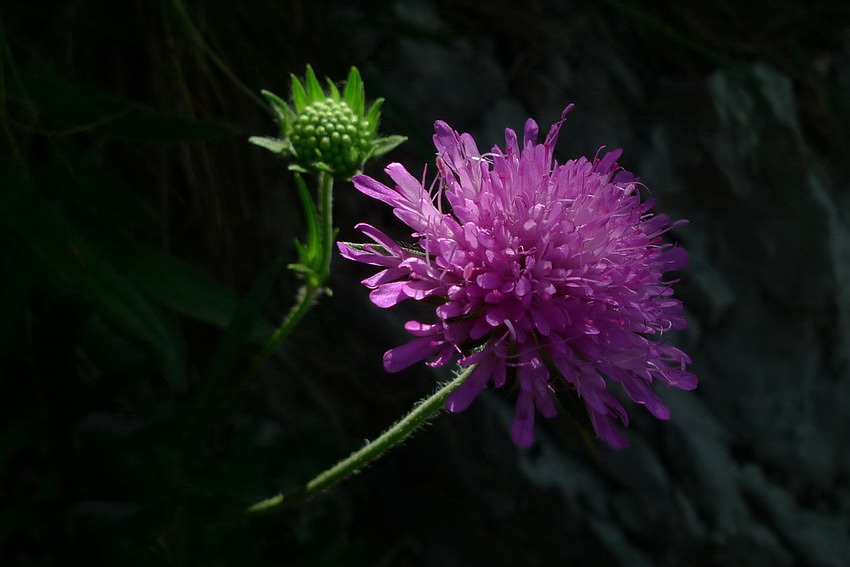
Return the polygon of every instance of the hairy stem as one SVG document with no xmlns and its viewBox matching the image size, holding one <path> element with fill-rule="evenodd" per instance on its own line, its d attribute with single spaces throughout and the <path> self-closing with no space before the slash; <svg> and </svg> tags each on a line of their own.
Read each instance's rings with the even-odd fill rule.
<svg viewBox="0 0 850 567">
<path fill-rule="evenodd" d="M 308 282 L 300 288 L 296 296 L 296 302 L 262 349 L 253 360 L 246 376 L 252 376 L 277 349 L 281 342 L 290 334 L 307 312 L 314 302 L 322 292 L 323 288 Z"/>
<path fill-rule="evenodd" d="M 292 504 L 302 501 L 334 485 L 377 459 L 390 449 L 408 437 L 443 407 L 447 397 L 467 379 L 476 366 L 472 365 L 463 369 L 450 381 L 440 386 L 432 395 L 416 404 L 412 410 L 377 438 L 335 465 L 318 475 L 297 492 L 287 495 L 280 494 L 256 503 L 245 510 L 245 514 L 252 515 L 273 512 Z"/>
<path fill-rule="evenodd" d="M 333 176 L 325 172 L 321 172 L 319 178 L 319 203 L 320 225 L 322 249 L 322 254 L 319 272 L 320 285 L 324 284 L 330 274 L 330 267 L 334 238 L 334 231 L 332 223 L 332 210 Z"/>
</svg>

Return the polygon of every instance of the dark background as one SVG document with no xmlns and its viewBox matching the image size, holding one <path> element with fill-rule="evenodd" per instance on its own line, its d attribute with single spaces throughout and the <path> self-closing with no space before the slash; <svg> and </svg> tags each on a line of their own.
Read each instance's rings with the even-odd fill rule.
<svg viewBox="0 0 850 567">
<path fill-rule="evenodd" d="M 4 3 L 0 9 L 0 484 L 0 564 L 7 565 L 328 565 L 413 565 L 838 566 L 850 564 L 850 126 L 850 18 L 846 2 L 718 1 L 656 2 L 459 1 L 313 2 L 83 1 Z M 545 131 L 570 101 L 577 105 L 562 131 L 558 159 L 594 154 L 600 145 L 625 148 L 622 164 L 640 176 L 662 212 L 692 221 L 671 234 L 692 256 L 677 288 L 691 326 L 671 338 L 691 354 L 701 385 L 696 392 L 662 391 L 674 414 L 665 424 L 632 406 L 631 448 L 619 451 L 585 443 L 565 415 L 539 423 L 537 445 L 523 451 L 507 437 L 514 399 L 502 391 L 487 392 L 464 414 L 443 416 L 374 466 L 308 503 L 251 522 L 229 512 L 282 490 L 291 490 L 380 432 L 446 375 L 420 366 L 392 376 L 381 369 L 381 352 L 406 340 L 402 322 L 423 312 L 413 305 L 385 312 L 372 306 L 359 282 L 371 270 L 334 258 L 331 298 L 323 298 L 272 361 L 250 380 L 243 377 L 249 361 L 289 305 L 298 283 L 289 273 L 276 277 L 274 267 L 294 259 L 293 239 L 304 233 L 286 165 L 246 139 L 276 131 L 257 94 L 263 88 L 287 96 L 290 72 L 302 75 L 306 63 L 338 81 L 356 64 L 364 76 L 368 98 L 386 97 L 382 133 L 406 135 L 410 141 L 389 156 L 416 173 L 433 160 L 431 125 L 438 118 L 475 135 L 481 149 L 503 143 L 502 130 L 534 117 Z M 352 225 L 364 220 L 404 235 L 388 209 L 338 182 L 335 215 L 343 239 L 357 238 Z M 383 160 L 368 171 L 381 180 Z"/>
</svg>

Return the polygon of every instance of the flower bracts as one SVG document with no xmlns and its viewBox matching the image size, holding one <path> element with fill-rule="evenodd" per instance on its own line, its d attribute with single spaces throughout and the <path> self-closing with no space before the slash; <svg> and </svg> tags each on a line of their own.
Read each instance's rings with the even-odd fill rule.
<svg viewBox="0 0 850 567">
<path fill-rule="evenodd" d="M 596 434 L 614 447 L 625 447 L 627 440 L 614 426 L 614 419 L 628 425 L 628 414 L 608 386 L 616 381 L 633 401 L 643 405 L 658 419 L 668 419 L 669 410 L 650 388 L 654 380 L 683 389 L 696 388 L 696 377 L 685 369 L 690 360 L 681 350 L 655 339 L 667 330 L 685 328 L 681 304 L 663 275 L 686 265 L 686 252 L 663 241 L 662 234 L 682 223 L 650 212 L 653 201 L 641 203 L 638 180 L 616 164 L 622 150 L 611 151 L 592 161 L 582 157 L 560 165 L 552 159 L 557 136 L 571 105 L 539 145 L 537 123 L 527 120 L 521 149 L 515 131 L 507 129 L 505 147 L 482 155 L 470 134 L 459 134 L 440 120 L 434 125 L 439 181 L 431 191 L 397 162 L 385 169 L 395 184 L 394 189 L 362 174 L 352 178 L 356 189 L 393 207 L 395 215 L 411 228 L 416 249 L 403 248 L 372 225 L 356 226 L 375 244 L 361 245 L 338 243 L 344 257 L 383 268 L 364 281 L 376 306 L 387 308 L 407 299 L 430 300 L 438 305 L 432 322 L 410 321 L 404 326 L 414 339 L 385 353 L 384 368 L 393 373 L 421 360 L 439 367 L 457 358 L 462 365 L 478 364 L 474 372 L 446 401 L 449 411 L 464 411 L 489 382 L 497 388 L 514 379 L 519 389 L 511 435 L 519 446 L 532 444 L 534 415 L 555 416 L 554 390 L 569 387 L 582 399 Z"/>
</svg>

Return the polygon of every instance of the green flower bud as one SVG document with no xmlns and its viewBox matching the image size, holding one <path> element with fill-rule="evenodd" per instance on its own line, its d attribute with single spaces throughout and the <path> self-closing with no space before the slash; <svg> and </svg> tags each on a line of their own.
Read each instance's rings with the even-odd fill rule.
<svg viewBox="0 0 850 567">
<path fill-rule="evenodd" d="M 352 68 L 341 92 L 334 83 L 327 79 L 328 90 L 323 89 L 309 64 L 303 82 L 292 75 L 292 102 L 291 106 L 272 93 L 262 91 L 276 114 L 280 128 L 281 138 L 253 137 L 249 141 L 291 159 L 290 169 L 301 172 L 320 171 L 329 173 L 335 177 L 347 179 L 360 172 L 368 159 L 382 155 L 402 143 L 406 138 L 399 136 L 377 138 L 377 130 L 383 98 L 375 100 L 367 111 L 365 107 L 365 90 L 359 73 L 356 68 Z"/>
</svg>

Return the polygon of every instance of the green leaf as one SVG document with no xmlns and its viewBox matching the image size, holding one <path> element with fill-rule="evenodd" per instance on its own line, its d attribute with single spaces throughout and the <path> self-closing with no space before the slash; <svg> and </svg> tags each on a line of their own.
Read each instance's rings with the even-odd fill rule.
<svg viewBox="0 0 850 567">
<path fill-rule="evenodd" d="M 253 144 L 264 148 L 276 154 L 287 155 L 294 155 L 294 149 L 289 141 L 284 139 L 261 136 L 251 136 L 248 141 Z"/>
<path fill-rule="evenodd" d="M 295 107 L 295 112 L 299 114 L 302 113 L 308 104 L 308 97 L 303 85 L 298 78 L 294 74 L 290 74 L 293 103 Z"/>
<path fill-rule="evenodd" d="M 332 174 L 334 173 L 333 169 L 329 165 L 324 162 L 320 161 L 316 161 L 311 164 L 314 169 Z"/>
<path fill-rule="evenodd" d="M 230 125 L 167 114 L 135 102 L 70 82 L 57 76 L 47 75 L 25 79 L 21 83 L 12 83 L 7 93 L 9 99 L 36 110 L 47 120 L 50 128 L 60 134 L 70 134 L 92 132 L 115 138 L 152 141 L 176 141 L 209 140 L 240 135 L 239 131 Z"/>
<path fill-rule="evenodd" d="M 290 264 L 286 267 L 297 273 L 302 275 L 313 282 L 319 278 L 315 270 L 308 266 L 302 263 L 295 264 Z"/>
<path fill-rule="evenodd" d="M 309 103 L 313 103 L 324 99 L 325 95 L 321 86 L 311 66 L 307 64 L 305 79 Z"/>
<path fill-rule="evenodd" d="M 278 121 L 282 123 L 286 121 L 291 112 L 288 104 L 272 92 L 265 90 L 261 90 L 261 94 L 265 97 L 274 111 Z"/>
<path fill-rule="evenodd" d="M 302 244 L 299 240 L 295 239 L 294 244 L 296 249 L 297 255 L 302 264 L 307 265 L 311 265 L 310 256 L 311 256 L 309 247 Z"/>
<path fill-rule="evenodd" d="M 379 157 L 391 151 L 407 140 L 407 137 L 403 136 L 394 135 L 375 140 L 373 143 L 373 150 L 370 157 L 374 158 Z"/>
<path fill-rule="evenodd" d="M 281 126 L 282 126 L 281 131 L 285 139 L 287 137 L 291 134 L 292 127 L 292 123 L 296 120 L 297 116 L 290 106 L 286 105 L 283 109 L 284 113 L 284 120 Z"/>
<path fill-rule="evenodd" d="M 33 280 L 38 281 L 43 290 L 54 297 L 69 298 L 86 304 L 111 324 L 148 344 L 161 357 L 164 372 L 175 390 L 182 390 L 185 385 L 185 359 L 184 344 L 173 320 L 145 295 L 134 282 L 132 276 L 119 272 L 104 254 L 103 250 L 73 226 L 62 207 L 46 199 L 29 180 L 12 167 L 0 168 L 0 176 L 4 181 L 1 198 L 4 206 L 0 208 L 0 223 L 18 245 L 12 252 L 17 255 L 18 268 L 32 270 Z"/>
<path fill-rule="evenodd" d="M 246 344 L 250 338 L 254 329 L 261 320 L 261 316 L 269 295 L 274 287 L 283 269 L 284 263 L 283 258 L 278 258 L 268 267 L 259 282 L 239 304 L 215 353 L 204 371 L 205 380 L 212 381 L 219 380 L 232 372 L 238 359 L 239 352 Z"/>
<path fill-rule="evenodd" d="M 251 336 L 253 330 L 261 319 L 261 315 L 270 293 L 281 274 L 284 263 L 279 257 L 267 269 L 258 283 L 240 303 L 229 324 L 226 331 L 203 373 L 202 389 L 197 403 L 189 417 L 184 440 L 189 441 L 199 432 L 205 420 L 210 417 L 212 397 L 225 395 L 226 379 L 234 373 L 242 351 Z"/>
<path fill-rule="evenodd" d="M 348 77 L 344 91 L 343 99 L 357 116 L 362 116 L 364 111 L 365 101 L 365 97 L 364 86 L 359 72 L 356 67 L 352 67 Z"/>
<path fill-rule="evenodd" d="M 321 243 L 321 238 L 319 220 L 318 214 L 311 195 L 301 175 L 295 174 L 296 185 L 302 206 L 302 210 L 307 224 L 308 232 L 307 250 L 311 263 L 309 264 L 314 271 L 319 266 L 313 266 L 312 260 L 318 260 L 320 255 Z"/>
<path fill-rule="evenodd" d="M 64 165 L 41 165 L 34 183 L 55 193 L 51 205 L 59 210 L 58 201 L 62 204 L 61 210 L 81 239 L 90 244 L 101 261 L 125 279 L 155 304 L 200 321 L 219 327 L 226 326 L 237 304 L 235 295 L 206 272 L 191 263 L 171 255 L 164 254 L 152 246 L 140 242 L 133 236 L 155 221 L 143 202 L 117 180 L 106 176 L 100 169 L 89 166 L 86 159 L 68 147 L 62 147 L 63 155 L 75 165 L 71 173 Z"/>
<path fill-rule="evenodd" d="M 367 114 L 366 119 L 369 125 L 369 129 L 372 135 L 376 135 L 380 116 L 380 110 L 384 101 L 384 98 L 378 98 L 372 104 Z"/>
<path fill-rule="evenodd" d="M 339 91 L 337 87 L 331 79 L 327 77 L 326 81 L 328 85 L 329 95 L 334 102 L 338 102 L 341 100 Z"/>
<path fill-rule="evenodd" d="M 234 293 L 198 267 L 184 260 L 171 256 L 166 256 L 152 250 L 122 246 L 126 259 L 120 266 L 138 288 L 161 304 L 177 312 L 202 322 L 221 328 L 227 325 L 238 305 L 238 299 Z M 262 322 L 255 331 L 255 337 L 262 338 L 271 326 L 268 322 Z"/>
</svg>

